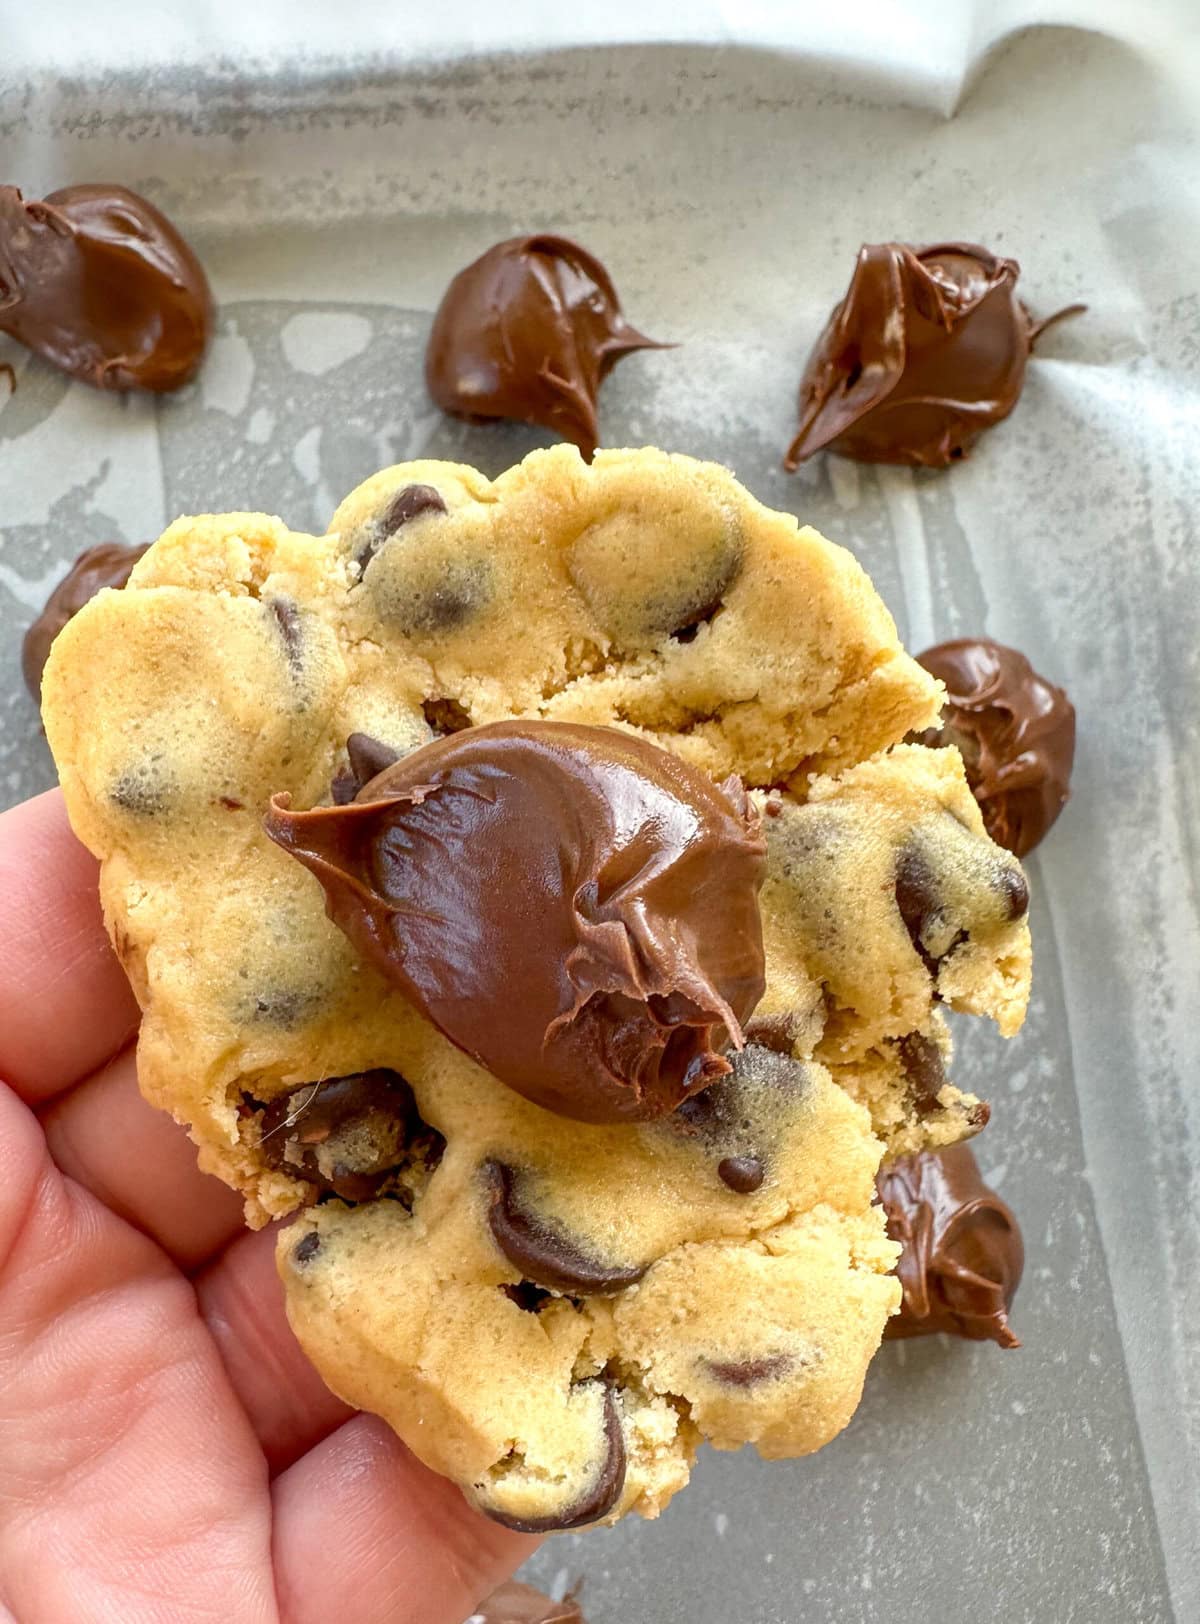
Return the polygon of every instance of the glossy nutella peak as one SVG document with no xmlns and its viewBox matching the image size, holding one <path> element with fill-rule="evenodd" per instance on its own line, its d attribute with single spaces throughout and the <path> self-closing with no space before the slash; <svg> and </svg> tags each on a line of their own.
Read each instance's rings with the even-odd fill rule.
<svg viewBox="0 0 1200 1624">
<path fill-rule="evenodd" d="M 1012 412 L 1023 386 L 1027 361 L 1035 340 L 1049 323 L 1084 309 L 1079 305 L 1037 324 L 1015 294 L 1020 265 L 975 244 L 951 243 L 918 248 L 895 242 L 862 246 L 847 295 L 835 308 L 808 361 L 800 390 L 800 425 L 784 460 L 790 471 L 823 447 L 857 460 L 942 468 L 965 456 L 979 435 Z"/>
<path fill-rule="evenodd" d="M 517 237 L 497 244 L 453 278 L 435 316 L 426 354 L 426 381 L 431 396 L 444 411 L 472 419 L 513 419 L 542 425 L 564 436 L 590 458 L 598 440 L 596 408 L 599 386 L 618 359 L 636 350 L 668 347 L 644 336 L 625 321 L 611 277 L 597 258 L 567 238 L 550 235 Z"/>
<path fill-rule="evenodd" d="M 1013 1212 L 983 1181 L 971 1150 L 963 1145 L 901 1157 L 881 1168 L 876 1185 L 886 1216 L 889 1236 L 904 1248 L 896 1270 L 904 1293 L 900 1313 L 888 1322 L 886 1336 L 901 1337 L 946 1332 L 973 1340 L 992 1340 L 1009 1349 L 1020 1344 L 1009 1323 L 1009 1311 L 1022 1274 L 1024 1255 L 1021 1233 Z"/>
<path fill-rule="evenodd" d="M 22 648 L 22 670 L 27 687 L 35 700 L 40 700 L 41 678 L 53 641 L 66 624 L 103 588 L 121 589 L 126 585 L 134 566 L 148 549 L 149 544 L 128 546 L 118 543 L 101 543 L 82 552 L 63 578 L 52 591 L 42 611 L 26 632 Z"/>
<path fill-rule="evenodd" d="M 275 797 L 265 823 L 268 834 L 314 873 L 326 891 L 328 913 L 352 941 L 449 1039 L 508 1086 L 546 1108 L 585 1121 L 645 1120 L 663 1115 L 731 1069 L 723 1050 L 742 1041 L 742 1026 L 763 994 L 764 966 L 758 896 L 766 850 L 753 809 L 737 784 L 716 785 L 693 767 L 637 737 L 613 729 L 558 722 L 512 721 L 452 733 L 411 752 L 371 781 L 352 804 L 294 813 L 285 795 Z"/>
<path fill-rule="evenodd" d="M 991 838 L 1020 857 L 1036 847 L 1054 824 L 1068 799 L 1075 744 L 1075 710 L 1064 691 L 1038 674 L 1022 653 L 987 638 L 954 640 L 929 649 L 916 658 L 947 687 L 941 728 L 921 736 L 926 745 L 957 745 L 962 755 L 967 777 Z"/>
<path fill-rule="evenodd" d="M 196 372 L 212 332 L 213 304 L 206 276 L 194 253 L 167 218 L 147 200 L 119 186 L 90 184 L 64 188 L 41 200 L 26 200 L 15 186 L 0 186 L 0 329 L 71 375 L 102 389 L 170 391 L 187 382 Z"/>
<path fill-rule="evenodd" d="M 570 1595 L 558 1602 L 529 1586 L 514 1580 L 503 1584 L 481 1602 L 465 1624 L 587 1624 L 578 1603 Z"/>
</svg>

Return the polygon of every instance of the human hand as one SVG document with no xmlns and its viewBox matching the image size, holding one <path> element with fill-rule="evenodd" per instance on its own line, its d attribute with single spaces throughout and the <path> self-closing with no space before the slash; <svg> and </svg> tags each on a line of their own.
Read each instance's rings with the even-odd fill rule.
<svg viewBox="0 0 1200 1624">
<path fill-rule="evenodd" d="M 103 930 L 97 894 L 97 866 L 71 833 L 56 791 L 0 815 L 0 1609 L 2 1624 L 277 1624 L 329 1624 L 457 1624 L 537 1543 L 485 1520 L 450 1483 L 424 1469 L 381 1421 L 350 1411 L 327 1391 L 290 1335 L 273 1260 L 274 1234 L 243 1232 L 239 1197 L 200 1171 L 184 1131 L 141 1099 L 135 1081 L 136 1004 Z"/>
</svg>

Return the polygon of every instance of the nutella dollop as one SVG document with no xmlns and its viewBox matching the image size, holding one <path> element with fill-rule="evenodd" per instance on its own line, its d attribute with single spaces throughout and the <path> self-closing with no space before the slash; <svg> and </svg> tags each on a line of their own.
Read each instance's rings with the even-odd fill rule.
<svg viewBox="0 0 1200 1624">
<path fill-rule="evenodd" d="M 35 700 L 39 700 L 42 674 L 54 639 L 72 617 L 103 588 L 124 588 L 134 566 L 148 549 L 149 544 L 129 546 L 117 543 L 101 543 L 82 552 L 64 577 L 54 588 L 40 614 L 27 630 L 22 645 L 22 670 L 27 687 Z"/>
<path fill-rule="evenodd" d="M 103 389 L 169 391 L 187 382 L 197 370 L 212 330 L 213 304 L 206 276 L 196 256 L 165 216 L 144 198 L 119 186 L 91 184 L 66 187 L 41 200 L 26 200 L 15 186 L 0 186 L 0 329 L 71 375 Z"/>
<path fill-rule="evenodd" d="M 1015 295 L 1020 265 L 975 244 L 951 243 L 919 248 L 895 242 L 862 246 L 848 292 L 834 310 L 807 363 L 800 391 L 800 425 L 784 460 L 789 471 L 823 447 L 853 459 L 941 468 L 966 455 L 979 435 L 1012 412 L 1023 386 L 1027 361 L 1034 342 L 1051 323 L 1085 309 L 1074 305 L 1038 323 Z"/>
<path fill-rule="evenodd" d="M 624 319 L 610 274 L 597 258 L 567 238 L 550 234 L 513 238 L 494 246 L 452 279 L 435 316 L 426 354 L 426 384 L 435 402 L 448 413 L 475 419 L 514 419 L 542 425 L 564 436 L 590 458 L 599 438 L 596 407 L 599 386 L 618 360 L 636 350 L 670 347 L 643 336 Z"/>
<path fill-rule="evenodd" d="M 481 1603 L 465 1624 L 587 1624 L 578 1604 L 570 1595 L 557 1602 L 533 1588 L 514 1580 L 501 1585 Z"/>
<path fill-rule="evenodd" d="M 266 833 L 313 871 L 326 891 L 328 913 L 352 941 L 447 1037 L 508 1086 L 546 1108 L 585 1121 L 643 1120 L 660 1116 L 731 1069 L 722 1050 L 742 1043 L 742 1028 L 764 991 L 764 962 L 758 899 L 766 858 L 756 816 L 736 778 L 719 787 L 693 767 L 639 738 L 605 727 L 520 720 L 470 728 L 433 741 L 385 768 L 349 804 L 293 813 L 285 795 L 273 798 Z"/>
<path fill-rule="evenodd" d="M 945 1331 L 971 1340 L 991 1339 L 1007 1349 L 1020 1346 L 1007 1318 L 1024 1268 L 1024 1248 L 1017 1220 L 1006 1204 L 983 1182 L 972 1151 L 963 1144 L 901 1157 L 879 1169 L 876 1186 L 887 1217 L 888 1234 L 904 1248 L 896 1270 L 903 1290 L 902 1310 L 887 1323 L 886 1337 L 904 1337 Z"/>
<path fill-rule="evenodd" d="M 930 745 L 957 745 L 962 755 L 967 777 L 992 840 L 1023 857 L 1044 838 L 1067 802 L 1075 747 L 1075 711 L 1065 692 L 1039 675 L 1022 653 L 986 638 L 954 640 L 931 648 L 917 656 L 920 663 L 947 686 L 947 699 L 940 728 L 925 732 L 920 741 Z"/>
</svg>

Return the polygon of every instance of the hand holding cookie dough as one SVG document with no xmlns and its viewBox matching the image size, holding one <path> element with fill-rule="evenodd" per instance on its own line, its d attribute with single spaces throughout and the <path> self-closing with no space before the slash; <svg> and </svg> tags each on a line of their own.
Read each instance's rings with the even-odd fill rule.
<svg viewBox="0 0 1200 1624">
<path fill-rule="evenodd" d="M 0 1217 L 0 1380 L 5 1468 L 0 1543 L 5 1617 L 40 1624 L 270 1618 L 305 1624 L 349 1612 L 356 1624 L 461 1624 L 535 1543 L 479 1516 L 450 1482 L 425 1469 L 380 1421 L 350 1413 L 324 1386 L 290 1335 L 274 1273 L 272 1236 L 246 1236 L 235 1193 L 200 1172 L 187 1137 L 139 1097 L 133 1043 L 139 1011 L 100 916 L 96 863 L 73 836 L 57 791 L 0 814 Z M 506 1588 L 487 1606 L 496 1620 L 581 1621 L 579 1611 Z"/>
<path fill-rule="evenodd" d="M 136 565 L 125 591 L 102 593 L 60 632 L 45 670 L 45 719 L 76 830 L 99 857 L 106 919 L 143 1011 L 138 1073 L 145 1096 L 189 1125 L 203 1165 L 242 1192 L 251 1224 L 296 1213 L 277 1246 L 292 1327 L 333 1392 L 378 1415 L 495 1521 L 535 1533 L 659 1511 L 686 1480 L 699 1442 L 786 1457 L 819 1448 L 847 1424 L 901 1287 L 874 1182 L 881 1157 L 948 1145 L 980 1128 L 987 1107 L 954 1087 L 944 1007 L 992 1017 L 1007 1035 L 1020 1025 L 1029 989 L 1028 891 L 1017 860 L 991 843 L 956 751 L 902 743 L 938 722 L 941 686 L 899 647 L 890 617 L 852 556 L 755 501 L 722 469 L 653 451 L 578 453 L 558 446 L 490 481 L 465 466 L 425 461 L 385 471 L 348 496 L 320 538 L 250 513 L 179 520 Z"/>
</svg>

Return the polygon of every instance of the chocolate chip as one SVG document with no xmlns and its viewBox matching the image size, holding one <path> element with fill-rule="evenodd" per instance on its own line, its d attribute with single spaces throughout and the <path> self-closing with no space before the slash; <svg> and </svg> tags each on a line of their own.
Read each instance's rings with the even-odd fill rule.
<svg viewBox="0 0 1200 1624">
<path fill-rule="evenodd" d="M 317 999 L 317 995 L 313 992 L 292 988 L 261 991 L 254 996 L 249 1012 L 251 1018 L 257 1023 L 286 1030 L 294 1027 L 307 1016 Z"/>
<path fill-rule="evenodd" d="M 1029 893 L 1027 881 L 1022 871 L 1016 867 L 1000 869 L 997 879 L 997 888 L 1002 896 L 1006 899 L 1008 907 L 1008 918 L 1012 921 L 1019 920 L 1027 914 L 1029 905 Z"/>
<path fill-rule="evenodd" d="M 372 736 L 362 732 L 355 732 L 348 737 L 346 746 L 350 767 L 356 778 L 360 790 L 372 779 L 400 759 L 400 752 Z"/>
<path fill-rule="evenodd" d="M 790 1370 L 795 1362 L 791 1355 L 781 1353 L 735 1361 L 703 1360 L 704 1366 L 717 1381 L 725 1385 L 737 1387 L 750 1387 L 780 1376 Z"/>
<path fill-rule="evenodd" d="M 279 596 L 271 599 L 269 605 L 281 638 L 289 666 L 295 671 L 302 665 L 302 638 L 299 608 L 291 598 Z"/>
<path fill-rule="evenodd" d="M 764 1180 L 765 1172 L 761 1159 L 751 1156 L 734 1156 L 722 1159 L 718 1166 L 718 1175 L 724 1184 L 736 1193 L 749 1194 L 760 1188 Z"/>
<path fill-rule="evenodd" d="M 391 498 L 380 516 L 371 524 L 369 537 L 354 556 L 363 570 L 381 546 L 406 523 L 426 512 L 446 513 L 447 509 L 444 500 L 436 488 L 426 484 L 414 484 L 400 488 Z"/>
<path fill-rule="evenodd" d="M 489 604 L 493 592 L 491 568 L 484 560 L 454 558 L 438 560 L 417 558 L 400 561 L 387 570 L 382 559 L 372 568 L 370 581 L 380 619 L 406 636 L 430 635 L 453 630 L 469 622 Z"/>
<path fill-rule="evenodd" d="M 687 612 L 687 616 L 670 634 L 671 638 L 678 643 L 687 644 L 695 640 L 702 625 L 709 624 L 724 604 L 719 597 L 700 608 Z"/>
<path fill-rule="evenodd" d="M 482 1507 L 491 1519 L 515 1531 L 537 1534 L 571 1530 L 598 1521 L 610 1512 L 621 1496 L 626 1477 L 627 1457 L 620 1412 L 612 1385 L 605 1381 L 602 1420 L 604 1458 L 593 1484 L 583 1496 L 560 1511 L 540 1517 L 522 1518 L 509 1515 L 484 1501 Z M 586 1387 L 595 1383 L 579 1384 Z"/>
<path fill-rule="evenodd" d="M 293 1262 L 298 1265 L 304 1265 L 312 1259 L 320 1249 L 321 1243 L 320 1236 L 315 1230 L 306 1234 L 295 1247 L 292 1254 Z"/>
<path fill-rule="evenodd" d="M 795 1017 L 791 1012 L 784 1012 L 753 1016 L 744 1029 L 744 1034 L 747 1044 L 754 1044 L 791 1057 L 796 1036 L 797 1024 Z"/>
<path fill-rule="evenodd" d="M 348 769 L 343 769 L 333 777 L 330 787 L 330 796 L 334 806 L 344 806 L 354 801 L 360 787 L 356 775 Z"/>
<path fill-rule="evenodd" d="M 425 721 L 436 734 L 445 735 L 464 731 L 474 725 L 468 712 L 457 700 L 447 697 L 430 698 L 423 702 L 422 709 Z"/>
<path fill-rule="evenodd" d="M 268 1165 L 348 1201 L 363 1201 L 377 1197 L 405 1162 L 419 1161 L 426 1168 L 437 1165 L 445 1140 L 420 1117 L 411 1088 L 401 1075 L 383 1068 L 303 1086 L 270 1102 L 260 1119 L 260 1145 Z"/>
<path fill-rule="evenodd" d="M 150 819 L 161 816 L 169 810 L 177 792 L 173 779 L 161 764 L 163 758 L 154 756 L 136 766 L 129 767 L 116 778 L 109 788 L 108 797 L 111 803 L 120 809 L 135 816 Z"/>
<path fill-rule="evenodd" d="M 528 1280 L 523 1280 L 517 1283 L 504 1283 L 500 1289 L 515 1305 L 525 1312 L 538 1313 L 546 1302 L 553 1300 L 553 1294 Z"/>
<path fill-rule="evenodd" d="M 928 924 L 938 911 L 936 879 L 924 856 L 914 847 L 908 846 L 901 849 L 897 859 L 895 874 L 895 896 L 897 905 L 913 946 L 931 971 L 935 973 L 936 965 L 923 945 L 923 935 Z"/>
<path fill-rule="evenodd" d="M 912 1032 L 896 1041 L 896 1046 L 908 1084 L 908 1089 L 913 1108 L 919 1117 L 929 1116 L 940 1108 L 938 1095 L 946 1080 L 941 1052 L 935 1041 L 918 1032 Z"/>
<path fill-rule="evenodd" d="M 427 484 L 414 484 L 402 488 L 393 495 L 380 520 L 385 536 L 390 536 L 404 524 L 424 513 L 432 511 L 447 513 L 447 508 L 444 499 L 436 488 Z"/>
<path fill-rule="evenodd" d="M 487 1216 L 492 1235 L 505 1257 L 527 1277 L 543 1287 L 568 1294 L 605 1295 L 617 1293 L 639 1280 L 649 1265 L 623 1266 L 605 1262 L 587 1253 L 570 1238 L 558 1232 L 519 1205 L 518 1178 L 513 1169 L 493 1159 L 483 1163 L 481 1171 L 488 1202 Z"/>
</svg>

